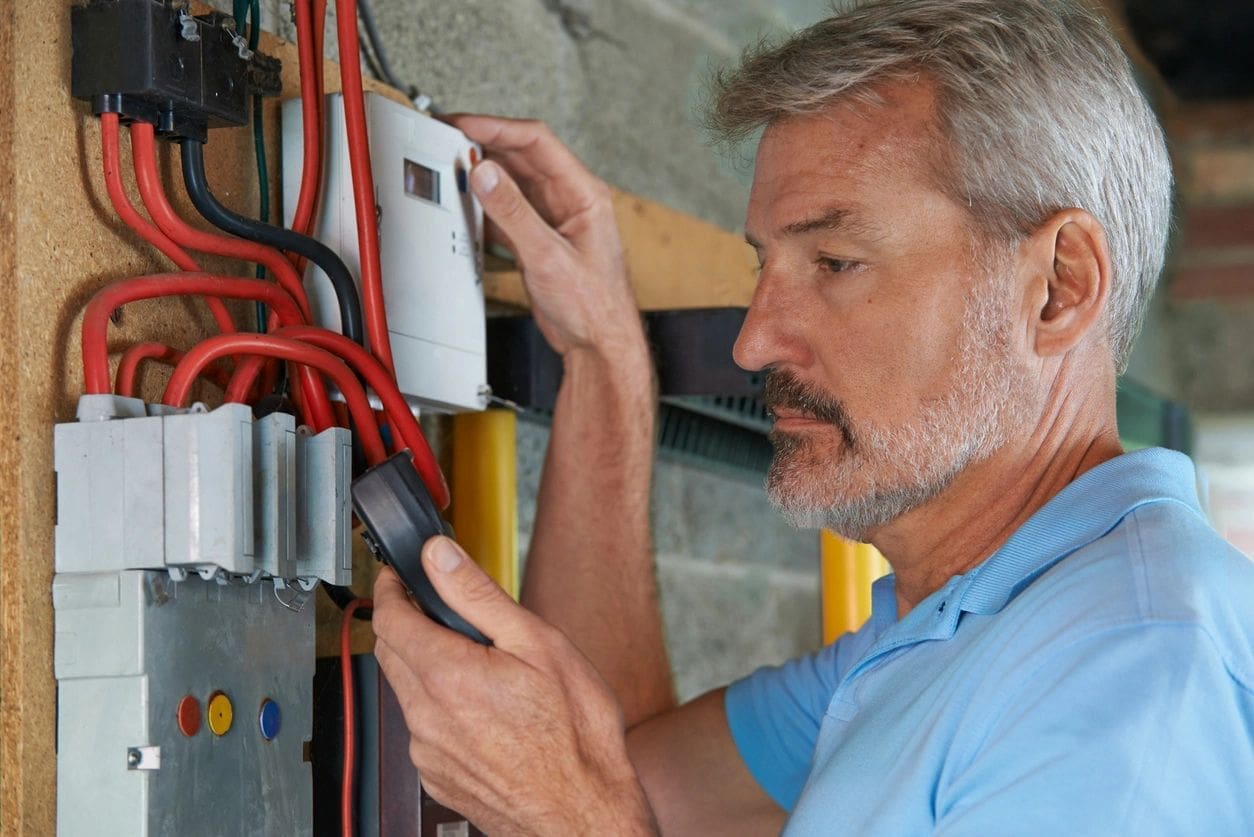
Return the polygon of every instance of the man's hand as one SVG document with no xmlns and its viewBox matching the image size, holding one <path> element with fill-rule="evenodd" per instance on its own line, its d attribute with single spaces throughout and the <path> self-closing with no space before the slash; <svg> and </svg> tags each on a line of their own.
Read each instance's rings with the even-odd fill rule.
<svg viewBox="0 0 1254 837">
<path fill-rule="evenodd" d="M 514 602 L 448 538 L 428 541 L 422 555 L 427 574 L 446 603 L 494 641 L 493 647 L 481 646 L 433 623 L 415 607 L 393 570 L 381 571 L 374 587 L 374 623 L 377 659 L 400 702 L 411 735 L 410 754 L 429 793 L 490 833 L 652 834 L 651 817 L 644 795 L 627 755 L 621 711 L 603 680 L 561 632 Z"/>
<path fill-rule="evenodd" d="M 643 334 L 627 276 L 609 188 L 582 165 L 542 122 L 471 115 L 452 115 L 447 120 L 484 148 L 488 158 L 471 173 L 471 185 L 489 219 L 489 234 L 510 249 L 520 265 L 537 325 L 557 353 L 565 357 L 574 350 L 592 348 L 614 357 L 628 351 L 645 360 Z"/>
</svg>

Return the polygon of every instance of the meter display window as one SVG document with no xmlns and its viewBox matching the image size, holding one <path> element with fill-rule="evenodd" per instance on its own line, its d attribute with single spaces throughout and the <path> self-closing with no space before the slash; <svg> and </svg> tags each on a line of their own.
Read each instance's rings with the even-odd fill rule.
<svg viewBox="0 0 1254 837">
<path fill-rule="evenodd" d="M 440 181 L 439 172 L 408 159 L 404 159 L 404 187 L 406 194 L 438 204 L 440 203 Z"/>
</svg>

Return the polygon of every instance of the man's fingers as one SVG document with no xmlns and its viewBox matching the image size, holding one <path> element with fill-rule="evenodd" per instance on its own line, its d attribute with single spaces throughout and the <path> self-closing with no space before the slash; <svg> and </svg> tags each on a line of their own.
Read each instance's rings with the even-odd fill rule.
<svg viewBox="0 0 1254 837">
<path fill-rule="evenodd" d="M 424 547 L 422 557 L 427 573 L 440 596 L 449 607 L 491 639 L 498 648 L 509 651 L 528 643 L 542 623 L 533 615 L 518 604 L 476 564 L 467 555 L 455 541 L 445 537 L 437 537 L 428 541 Z"/>
<path fill-rule="evenodd" d="M 373 604 L 372 627 L 377 638 L 381 641 L 390 643 L 394 649 L 402 649 L 412 645 L 415 636 L 421 636 L 438 628 L 418 610 L 400 579 L 392 568 L 385 566 L 377 574 L 373 589 Z"/>
<path fill-rule="evenodd" d="M 516 179 L 539 210 L 556 226 L 594 206 L 608 195 L 607 187 L 556 136 L 543 122 L 470 115 L 457 115 L 449 118 L 452 123 L 485 148 L 489 158 L 497 161 Z"/>
<path fill-rule="evenodd" d="M 556 136 L 544 123 L 536 120 L 524 120 L 468 114 L 457 114 L 448 116 L 448 121 L 489 152 L 516 155 L 527 162 L 530 169 L 540 176 L 548 178 L 594 177 L 583 164 Z"/>
<path fill-rule="evenodd" d="M 421 679 L 408 665 L 404 659 L 383 638 L 376 638 L 374 654 L 379 665 L 392 688 L 399 695 L 408 695 L 422 689 Z M 402 707 L 406 705 L 407 701 L 402 701 Z"/>
<path fill-rule="evenodd" d="M 498 163 L 488 160 L 475 167 L 471 175 L 471 185 L 480 201 L 486 214 L 510 242 L 516 259 L 523 265 L 539 264 L 556 248 L 568 246 L 564 240 L 539 214 L 526 198 L 514 180 Z"/>
</svg>

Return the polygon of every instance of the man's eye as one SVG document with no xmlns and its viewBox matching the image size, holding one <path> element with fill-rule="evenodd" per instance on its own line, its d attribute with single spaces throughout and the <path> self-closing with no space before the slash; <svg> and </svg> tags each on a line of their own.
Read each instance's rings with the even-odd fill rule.
<svg viewBox="0 0 1254 837">
<path fill-rule="evenodd" d="M 843 273 L 857 266 L 857 262 L 849 260 L 826 257 L 819 257 L 815 262 L 822 271 L 833 273 Z"/>
</svg>

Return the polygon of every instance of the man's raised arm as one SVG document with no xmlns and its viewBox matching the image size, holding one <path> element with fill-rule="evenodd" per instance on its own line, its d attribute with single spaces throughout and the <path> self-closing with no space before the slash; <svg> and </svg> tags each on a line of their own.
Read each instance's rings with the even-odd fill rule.
<svg viewBox="0 0 1254 837">
<path fill-rule="evenodd" d="M 410 753 L 430 793 L 491 832 L 643 834 L 653 830 L 727 834 L 777 831 L 783 814 L 753 780 L 732 742 L 720 692 L 675 708 L 652 566 L 648 511 L 655 405 L 650 358 L 627 279 L 608 187 L 589 173 L 541 123 L 459 115 L 450 121 L 486 148 L 489 158 L 472 172 L 471 181 L 491 222 L 490 233 L 507 243 L 521 265 L 537 325 L 563 360 L 565 371 L 556 409 L 523 592 L 526 610 L 512 601 L 447 538 L 431 539 L 422 555 L 433 584 L 447 603 L 495 641 L 488 649 L 433 624 L 410 605 L 391 571 L 382 570 L 375 588 L 376 655 L 399 699 L 411 734 Z"/>
<path fill-rule="evenodd" d="M 540 488 L 522 595 L 524 605 L 564 632 L 592 662 L 619 699 L 628 726 L 672 708 L 674 700 L 653 571 L 648 506 L 656 403 L 650 358 L 626 272 L 609 189 L 576 159 L 542 123 L 462 115 L 451 121 L 485 149 L 489 158 L 472 173 L 472 184 L 497 234 L 518 258 L 538 326 L 565 366 Z"/>
</svg>

